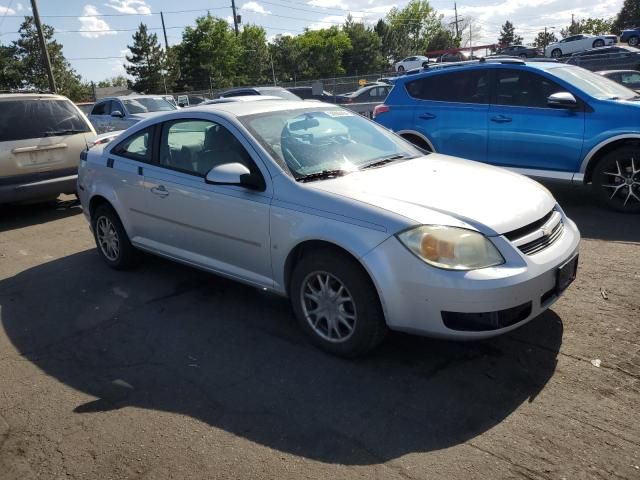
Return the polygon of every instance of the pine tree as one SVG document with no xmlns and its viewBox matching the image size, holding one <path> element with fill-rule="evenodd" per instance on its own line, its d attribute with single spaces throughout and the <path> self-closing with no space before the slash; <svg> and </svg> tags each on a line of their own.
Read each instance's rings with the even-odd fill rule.
<svg viewBox="0 0 640 480">
<path fill-rule="evenodd" d="M 126 59 L 129 64 L 125 66 L 126 72 L 134 78 L 132 86 L 134 90 L 140 93 L 157 93 L 164 92 L 163 71 L 165 60 L 165 56 L 158 41 L 156 33 L 149 34 L 146 24 L 141 23 L 137 31 L 133 36 L 133 45 L 127 45 L 132 55 L 127 55 Z"/>
<path fill-rule="evenodd" d="M 498 42 L 499 45 L 504 46 L 516 45 L 521 44 L 523 40 L 521 36 L 516 35 L 514 25 L 508 20 L 503 24 L 502 28 Z"/>
</svg>

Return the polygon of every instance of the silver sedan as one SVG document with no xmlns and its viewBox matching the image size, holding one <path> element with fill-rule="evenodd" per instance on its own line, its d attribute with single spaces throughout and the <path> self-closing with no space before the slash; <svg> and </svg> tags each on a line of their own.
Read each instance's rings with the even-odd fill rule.
<svg viewBox="0 0 640 480">
<path fill-rule="evenodd" d="M 456 158 L 422 152 L 389 131 L 348 110 L 324 103 L 277 101 L 227 103 L 180 110 L 140 122 L 109 143 L 96 145 L 82 155 L 77 188 L 103 260 L 113 268 L 126 269 L 134 264 L 139 249 L 290 297 L 295 316 L 316 345 L 338 355 L 359 355 L 379 344 L 388 328 L 451 339 L 479 339 L 501 334 L 524 324 L 548 308 L 575 278 L 580 232 L 545 188 L 530 179 L 501 169 Z"/>
</svg>

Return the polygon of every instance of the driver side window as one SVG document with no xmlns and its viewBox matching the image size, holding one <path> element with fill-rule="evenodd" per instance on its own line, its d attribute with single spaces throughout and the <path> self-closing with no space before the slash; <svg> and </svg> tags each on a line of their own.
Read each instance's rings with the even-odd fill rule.
<svg viewBox="0 0 640 480">
<path fill-rule="evenodd" d="M 244 147 L 229 130 L 219 124 L 206 120 L 186 119 L 167 122 L 163 125 L 160 142 L 160 151 L 159 164 L 163 167 L 203 177 L 213 168 L 222 164 L 235 163 L 240 163 L 253 171 L 254 167 L 250 156 Z"/>
</svg>

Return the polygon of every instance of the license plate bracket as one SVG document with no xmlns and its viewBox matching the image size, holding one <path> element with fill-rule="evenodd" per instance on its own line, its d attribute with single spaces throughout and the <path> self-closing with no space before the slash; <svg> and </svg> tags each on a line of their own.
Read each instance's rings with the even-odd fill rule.
<svg viewBox="0 0 640 480">
<path fill-rule="evenodd" d="M 577 254 L 571 258 L 563 264 L 559 266 L 556 272 L 556 293 L 559 295 L 575 280 L 577 272 L 579 255 Z"/>
</svg>

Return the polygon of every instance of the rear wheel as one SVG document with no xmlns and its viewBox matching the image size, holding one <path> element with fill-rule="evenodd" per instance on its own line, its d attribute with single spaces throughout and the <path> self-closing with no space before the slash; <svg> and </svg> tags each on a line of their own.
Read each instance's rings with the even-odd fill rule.
<svg viewBox="0 0 640 480">
<path fill-rule="evenodd" d="M 92 224 L 94 236 L 99 253 L 105 262 L 111 267 L 118 270 L 122 270 L 130 268 L 135 265 L 137 252 L 131 244 L 122 224 L 116 212 L 109 205 L 100 205 L 96 209 L 92 217 Z"/>
<path fill-rule="evenodd" d="M 302 258 L 295 267 L 291 278 L 290 293 L 293 310 L 302 328 L 316 346 L 330 353 L 341 356 L 350 357 L 361 355 L 371 350 L 381 342 L 387 330 L 385 320 L 376 290 L 367 274 L 355 260 L 346 255 L 330 250 L 322 250 L 309 253 Z"/>
<path fill-rule="evenodd" d="M 605 206 L 621 212 L 630 213 L 640 213 L 640 147 L 623 147 L 607 154 L 599 161 L 594 170 L 592 182 L 594 192 Z"/>
<path fill-rule="evenodd" d="M 604 42 L 602 39 L 598 39 L 593 42 L 593 48 L 599 48 L 604 46 Z"/>
<path fill-rule="evenodd" d="M 630 46 L 637 47 L 640 42 L 640 38 L 637 36 L 633 36 L 628 39 L 628 45 Z"/>
<path fill-rule="evenodd" d="M 528 58 L 526 53 L 523 53 L 519 54 L 519 57 L 524 59 Z"/>
<path fill-rule="evenodd" d="M 551 53 L 551 57 L 554 58 L 559 58 L 562 56 L 562 52 L 561 50 L 556 48 Z"/>
<path fill-rule="evenodd" d="M 400 73 L 401 73 L 405 71 L 405 69 L 401 64 L 399 67 L 398 65 L 397 72 Z"/>
</svg>

